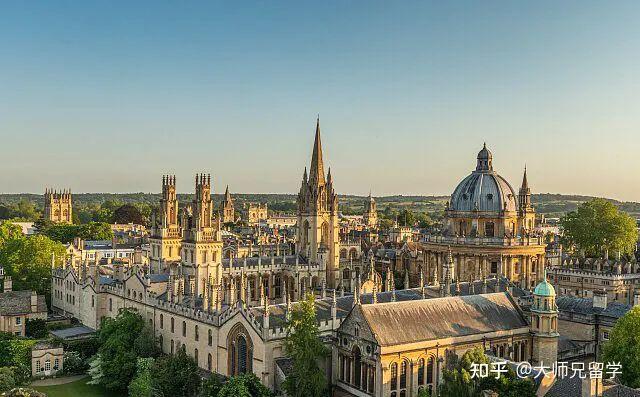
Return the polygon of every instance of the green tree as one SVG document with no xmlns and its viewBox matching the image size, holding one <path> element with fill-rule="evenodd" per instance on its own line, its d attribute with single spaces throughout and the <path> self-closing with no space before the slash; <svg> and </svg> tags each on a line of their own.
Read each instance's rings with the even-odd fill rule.
<svg viewBox="0 0 640 397">
<path fill-rule="evenodd" d="M 14 224 L 8 221 L 2 221 L 0 224 L 0 250 L 6 242 L 20 239 L 24 237 L 21 230 L 20 226 Z"/>
<path fill-rule="evenodd" d="M 184 397 L 196 396 L 200 387 L 201 379 L 198 373 L 198 367 L 194 359 L 188 355 L 183 349 L 179 349 L 175 355 L 163 356 L 157 360 L 153 370 L 153 380 L 154 384 L 162 395 L 167 396 L 186 396 Z"/>
<path fill-rule="evenodd" d="M 17 386 L 15 374 L 12 368 L 6 367 L 0 367 L 0 393 L 5 392 Z"/>
<path fill-rule="evenodd" d="M 103 385 L 104 374 L 102 370 L 102 360 L 100 354 L 96 354 L 93 359 L 89 361 L 89 368 L 87 373 L 91 379 L 87 384 L 94 385 Z"/>
<path fill-rule="evenodd" d="M 41 319 L 35 318 L 37 319 L 27 319 L 25 326 L 25 332 L 27 337 L 35 338 L 37 339 L 46 338 L 48 334 L 47 323 L 45 319 Z"/>
<path fill-rule="evenodd" d="M 139 340 L 148 338 L 153 335 L 143 330 L 146 326 L 142 317 L 134 309 L 122 309 L 115 318 L 107 318 L 102 322 L 99 337 L 100 346 L 99 351 L 102 374 L 101 382 L 108 389 L 125 391 L 136 372 L 138 357 L 148 357 L 156 354 L 156 351 L 150 353 L 146 349 L 140 349 L 141 346 L 148 346 L 150 342 Z"/>
<path fill-rule="evenodd" d="M 154 363 L 154 358 L 139 358 L 137 362 L 137 368 L 136 375 L 129 385 L 128 388 L 130 397 L 154 397 L 154 392 L 152 374 L 152 370 Z"/>
<path fill-rule="evenodd" d="M 202 382 L 199 397 L 217 397 L 224 384 L 222 376 L 215 373 L 212 373 L 210 377 Z"/>
<path fill-rule="evenodd" d="M 320 340 L 315 308 L 315 300 L 313 294 L 307 294 L 304 300 L 297 304 L 292 311 L 291 317 L 286 324 L 287 335 L 284 342 L 285 351 L 288 357 L 292 358 L 293 362 L 291 374 L 286 379 L 283 386 L 289 396 L 294 397 L 318 397 L 327 395 L 327 382 L 324 371 L 319 365 L 319 361 L 328 355 L 328 349 Z"/>
<path fill-rule="evenodd" d="M 562 218 L 560 224 L 564 230 L 562 238 L 563 243 L 568 246 L 573 246 L 588 256 L 599 256 L 606 250 L 612 253 L 619 252 L 628 254 L 632 253 L 638 238 L 636 222 L 632 217 L 618 210 L 614 204 L 607 200 L 598 198 L 584 203 L 575 211 L 570 212 Z"/>
<path fill-rule="evenodd" d="M 601 361 L 606 363 L 613 362 L 622 364 L 622 374 L 617 377 L 624 385 L 634 388 L 640 388 L 640 334 L 637 329 L 640 329 L 640 307 L 634 307 L 617 321 L 610 335 L 609 341 L 604 344 L 602 352 L 602 357 Z"/>
<path fill-rule="evenodd" d="M 414 225 L 416 221 L 415 216 L 412 212 L 407 209 L 403 209 L 398 216 L 398 224 L 401 226 L 412 226 Z"/>
<path fill-rule="evenodd" d="M 63 245 L 48 238 L 42 235 L 31 235 L 33 236 L 20 237 L 7 240 L 0 246 L 0 261 L 4 266 L 6 274 L 12 277 L 14 290 L 34 290 L 39 294 L 44 294 L 49 300 L 51 285 L 51 259 L 53 254 L 58 258 L 64 257 L 66 251 Z"/>
<path fill-rule="evenodd" d="M 78 374 L 82 373 L 87 370 L 87 366 L 85 362 L 81 357 L 79 353 L 75 351 L 65 351 L 63 358 L 63 364 L 64 372 L 68 374 Z"/>
<path fill-rule="evenodd" d="M 139 209 L 135 206 L 130 204 L 126 204 L 117 208 L 114 212 L 112 221 L 113 223 L 126 224 L 130 223 L 139 224 L 143 224 L 144 222 L 142 214 Z"/>
</svg>

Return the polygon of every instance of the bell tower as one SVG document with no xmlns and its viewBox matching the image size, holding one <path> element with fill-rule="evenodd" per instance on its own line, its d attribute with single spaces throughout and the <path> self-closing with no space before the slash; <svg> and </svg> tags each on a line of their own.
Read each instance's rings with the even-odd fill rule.
<svg viewBox="0 0 640 397">
<path fill-rule="evenodd" d="M 160 274 L 168 262 L 180 261 L 181 231 L 178 221 L 178 202 L 176 190 L 176 180 L 175 176 L 169 175 L 163 175 L 162 180 L 162 196 L 160 200 L 160 206 L 159 211 L 153 213 L 151 235 L 149 239 L 151 248 L 150 265 L 151 271 Z"/>
<path fill-rule="evenodd" d="M 531 310 L 531 330 L 533 334 L 532 362 L 549 366 L 557 361 L 558 342 L 559 334 L 557 330 L 557 324 L 558 312 L 556 304 L 556 295 L 554 287 L 549 283 L 546 277 L 546 270 L 544 270 L 543 277 L 543 281 L 538 284 L 534 290 L 533 294 L 534 300 Z"/>
<path fill-rule="evenodd" d="M 333 188 L 333 183 L 330 168 L 325 178 L 319 119 L 318 117 L 309 175 L 305 167 L 301 187 L 297 198 L 298 216 L 298 226 L 296 248 L 297 253 L 305 257 L 312 263 L 318 264 L 325 270 L 326 282 L 329 288 L 336 288 L 339 278 L 339 240 L 338 217 L 338 198 Z"/>
</svg>

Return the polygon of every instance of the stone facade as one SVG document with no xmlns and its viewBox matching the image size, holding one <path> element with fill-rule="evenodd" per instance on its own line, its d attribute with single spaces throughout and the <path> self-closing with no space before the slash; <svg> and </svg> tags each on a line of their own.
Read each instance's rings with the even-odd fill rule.
<svg viewBox="0 0 640 397">
<path fill-rule="evenodd" d="M 46 188 L 44 196 L 44 219 L 48 220 L 55 223 L 65 223 L 69 224 L 73 223 L 72 212 L 72 198 L 70 190 L 62 190 L 60 193 L 59 191 Z"/>
</svg>

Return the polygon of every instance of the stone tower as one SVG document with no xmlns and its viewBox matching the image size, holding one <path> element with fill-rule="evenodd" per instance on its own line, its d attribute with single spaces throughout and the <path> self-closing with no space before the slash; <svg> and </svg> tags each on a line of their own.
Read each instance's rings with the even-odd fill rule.
<svg viewBox="0 0 640 397">
<path fill-rule="evenodd" d="M 377 205 L 375 201 L 370 192 L 368 200 L 365 204 L 365 210 L 363 216 L 364 223 L 367 228 L 372 229 L 376 229 L 378 224 L 377 209 Z"/>
<path fill-rule="evenodd" d="M 222 268 L 221 264 L 222 256 L 222 243 L 218 229 L 213 227 L 212 214 L 211 186 L 210 175 L 198 174 L 195 180 L 195 196 L 193 202 L 183 210 L 182 219 L 183 238 L 182 245 L 182 263 L 190 280 L 189 291 L 197 296 L 204 296 L 205 292 L 210 289 L 212 283 L 216 285 L 220 284 Z"/>
<path fill-rule="evenodd" d="M 533 292 L 534 300 L 531 310 L 531 330 L 533 334 L 533 338 L 532 361 L 537 364 L 541 363 L 546 366 L 550 366 L 557 361 L 558 341 L 559 335 L 557 331 L 557 322 L 558 312 L 555 299 L 556 295 L 554 287 L 547 281 L 546 274 L 544 270 L 543 281 L 538 284 Z"/>
<path fill-rule="evenodd" d="M 326 272 L 326 282 L 329 288 L 336 288 L 339 278 L 339 242 L 338 219 L 338 198 L 334 191 L 330 168 L 325 179 L 319 120 L 318 118 L 316 127 L 315 138 L 309 174 L 305 168 L 300 190 L 297 199 L 298 210 L 296 251 L 307 258 L 310 262 L 319 264 Z"/>
<path fill-rule="evenodd" d="M 44 196 L 44 218 L 55 223 L 63 223 L 72 224 L 72 200 L 71 191 L 65 189 L 60 192 L 50 189 L 46 189 Z"/>
<path fill-rule="evenodd" d="M 180 250 L 182 234 L 178 219 L 178 202 L 176 190 L 176 176 L 164 175 L 162 179 L 162 196 L 160 202 L 160 208 L 158 212 L 153 214 L 152 221 L 151 235 L 149 239 L 151 248 L 150 265 L 152 272 L 160 273 L 165 267 L 166 263 L 180 260 Z"/>
<path fill-rule="evenodd" d="M 529 187 L 527 176 L 527 171 L 525 166 L 522 184 L 519 190 L 518 199 L 518 209 L 520 232 L 523 236 L 528 234 L 535 228 L 535 212 L 531 204 L 531 191 Z"/>
<path fill-rule="evenodd" d="M 221 208 L 222 222 L 225 223 L 230 223 L 235 222 L 235 210 L 232 197 L 229 192 L 229 188 L 227 184 L 223 201 L 221 204 Z"/>
</svg>

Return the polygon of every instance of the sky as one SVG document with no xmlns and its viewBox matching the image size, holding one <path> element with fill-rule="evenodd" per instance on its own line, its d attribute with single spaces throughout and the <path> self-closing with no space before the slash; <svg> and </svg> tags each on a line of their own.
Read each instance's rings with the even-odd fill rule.
<svg viewBox="0 0 640 397">
<path fill-rule="evenodd" d="M 458 182 L 475 168 L 475 157 L 485 141 L 494 156 L 494 168 L 517 189 L 526 163 L 531 191 L 602 196 L 640 202 L 640 1 L 433 2 L 415 1 L 265 1 L 261 2 L 69 1 L 27 2 L 2 2 L 0 15 L 0 193 L 43 192 L 45 187 L 70 188 L 75 192 L 160 192 L 162 174 L 175 174 L 180 192 L 192 192 L 195 173 L 211 173 L 214 193 L 222 193 L 227 183 L 233 193 L 297 193 L 303 170 L 310 162 L 316 116 L 320 115 L 325 164 L 331 167 L 335 188 L 339 194 L 408 195 L 450 195 Z"/>
</svg>

